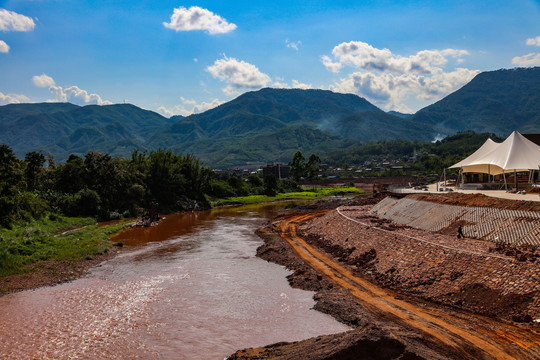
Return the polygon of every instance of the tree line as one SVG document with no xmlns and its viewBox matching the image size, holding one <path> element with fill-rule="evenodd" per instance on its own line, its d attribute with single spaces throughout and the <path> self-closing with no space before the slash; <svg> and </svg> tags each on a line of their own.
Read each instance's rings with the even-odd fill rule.
<svg viewBox="0 0 540 360">
<path fill-rule="evenodd" d="M 57 165 L 52 157 L 40 152 L 29 152 L 23 160 L 19 160 L 8 145 L 0 145 L 0 226 L 9 227 L 16 221 L 38 218 L 49 212 L 73 216 L 92 216 L 104 220 L 138 215 L 152 202 L 158 203 L 162 211 L 175 211 L 182 210 L 186 199 L 196 200 L 203 208 L 210 205 L 204 193 L 209 192 L 213 171 L 209 168 L 202 166 L 197 158 L 191 155 L 179 155 L 170 151 L 160 150 L 148 152 L 133 151 L 131 158 L 117 158 L 104 153 L 88 152 L 83 158 L 72 154 L 65 164 Z"/>
<path fill-rule="evenodd" d="M 160 149 L 149 153 L 134 150 L 130 158 L 114 157 L 108 154 L 90 151 L 83 157 L 72 154 L 64 164 L 56 164 L 53 157 L 42 152 L 28 152 L 24 159 L 18 159 L 8 145 L 0 145 L 0 227 L 10 228 L 15 222 L 40 218 L 48 214 L 59 214 L 69 216 L 89 216 L 101 220 L 106 220 L 140 216 L 152 203 L 157 205 L 161 213 L 189 210 L 195 201 L 198 209 L 211 208 L 210 199 L 254 195 L 274 195 L 281 192 L 301 191 L 297 182 L 304 178 L 311 179 L 317 175 L 321 159 L 313 154 L 306 163 L 302 153 L 297 153 L 291 163 L 293 179 L 278 180 L 272 175 L 263 178 L 258 174 L 236 174 L 232 172 L 216 172 L 200 163 L 193 155 L 184 155 Z"/>
<path fill-rule="evenodd" d="M 505 140 L 495 134 L 487 133 L 476 133 L 472 131 L 464 131 L 433 142 L 411 141 L 402 139 L 382 141 L 374 143 L 369 143 L 343 150 L 331 152 L 326 155 L 325 160 L 331 165 L 347 168 L 351 166 L 359 166 L 367 162 L 378 161 L 385 159 L 397 160 L 400 165 L 409 165 L 413 171 L 430 172 L 440 173 L 444 169 L 461 160 L 475 151 L 489 138 L 498 142 Z M 416 159 L 410 159 L 414 153 L 418 155 Z"/>
</svg>

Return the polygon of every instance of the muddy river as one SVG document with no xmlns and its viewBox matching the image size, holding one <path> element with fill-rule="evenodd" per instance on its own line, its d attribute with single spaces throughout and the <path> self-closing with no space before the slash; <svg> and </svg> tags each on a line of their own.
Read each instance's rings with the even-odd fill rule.
<svg viewBox="0 0 540 360">
<path fill-rule="evenodd" d="M 285 277 L 290 273 L 283 268 L 255 257 L 256 248 L 263 242 L 253 233 L 264 221 L 275 214 L 276 207 L 268 205 L 223 209 L 207 212 L 170 215 L 157 227 L 128 229 L 115 239 L 126 245 L 115 258 L 93 269 L 88 276 L 70 283 L 0 297 L 0 359 L 222 359 L 240 348 L 260 346 L 281 341 L 295 341 L 323 334 L 342 332 L 349 329 L 326 315 L 312 310 L 314 293 L 290 288 Z"/>
</svg>

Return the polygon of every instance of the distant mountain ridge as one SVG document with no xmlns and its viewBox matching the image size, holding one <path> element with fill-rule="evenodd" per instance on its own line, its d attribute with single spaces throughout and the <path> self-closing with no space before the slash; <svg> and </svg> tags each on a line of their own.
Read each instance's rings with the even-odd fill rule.
<svg viewBox="0 0 540 360">
<path fill-rule="evenodd" d="M 65 161 L 70 154 L 85 155 L 89 150 L 106 152 L 118 156 L 129 156 L 134 149 L 149 150 L 163 148 L 198 155 L 207 165 L 221 167 L 280 161 L 287 162 L 297 150 L 321 155 L 334 150 L 341 150 L 367 142 L 396 139 L 432 141 L 436 135 L 450 135 L 459 131 L 470 130 L 506 135 L 515 129 L 524 132 L 540 132 L 540 67 L 525 69 L 501 70 L 481 73 L 468 84 L 439 101 L 419 111 L 415 115 L 383 111 L 359 96 L 322 90 L 280 89 L 267 88 L 243 94 L 224 104 L 199 114 L 166 118 L 159 114 L 128 104 L 79 106 L 67 103 L 16 104 L 0 106 L 0 143 L 9 144 L 20 158 L 30 151 L 43 150 L 54 155 L 58 162 Z"/>
<path fill-rule="evenodd" d="M 8 143 L 18 156 L 22 157 L 27 152 L 41 149 L 51 153 L 61 161 L 65 160 L 71 153 L 84 154 L 90 150 L 99 151 L 109 151 L 113 148 L 117 148 L 116 142 L 130 142 L 134 148 L 145 148 L 144 144 L 148 138 L 158 130 L 171 124 L 171 120 L 151 111 L 145 110 L 129 104 L 119 104 L 103 106 L 91 105 L 82 107 L 66 103 L 51 104 L 47 103 L 35 104 L 13 104 L 0 107 L 0 143 Z M 130 155 L 132 149 L 121 152 L 114 155 Z"/>
<path fill-rule="evenodd" d="M 463 130 L 472 130 L 478 132 L 489 132 L 501 135 L 507 135 L 516 130 L 523 132 L 540 132 L 540 67 L 532 68 L 519 68 L 508 70 L 500 70 L 480 73 L 465 86 L 437 102 L 418 111 L 410 120 L 432 125 L 436 132 L 448 135 Z"/>
</svg>

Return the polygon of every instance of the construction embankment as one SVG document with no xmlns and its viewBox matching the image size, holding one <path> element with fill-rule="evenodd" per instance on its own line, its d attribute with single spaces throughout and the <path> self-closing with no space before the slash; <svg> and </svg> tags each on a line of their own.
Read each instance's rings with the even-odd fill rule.
<svg viewBox="0 0 540 360">
<path fill-rule="evenodd" d="M 448 220 L 438 231 L 418 229 L 391 221 L 391 208 L 404 217 L 419 219 L 412 211 L 415 206 L 429 208 L 433 214 L 449 205 L 493 208 L 495 213 L 505 210 L 539 211 L 538 204 L 489 199 L 484 196 L 448 194 L 441 196 L 410 196 L 403 200 L 359 198 L 351 202 L 302 209 L 275 219 L 258 231 L 266 243 L 258 249 L 258 255 L 265 259 L 282 264 L 294 272 L 289 277 L 291 286 L 315 291 L 316 308 L 351 326 L 354 330 L 340 334 L 323 336 L 294 343 L 279 343 L 259 348 L 239 350 L 230 359 L 294 359 L 301 358 L 317 360 L 366 358 L 381 359 L 536 359 L 540 357 L 540 254 L 535 247 L 492 242 L 468 237 L 461 239 L 456 238 L 457 226 L 473 225 L 471 220 L 465 225 L 463 216 Z M 505 219 L 491 233 L 496 232 L 517 219 Z M 377 216 L 377 211 L 389 219 Z"/>
<path fill-rule="evenodd" d="M 374 205 L 361 205 L 343 206 L 300 227 L 300 233 L 317 246 L 338 256 L 340 260 L 349 264 L 364 276 L 383 286 L 433 302 L 473 311 L 485 315 L 526 322 L 540 321 L 540 252 L 536 245 L 540 243 L 540 215 L 536 204 L 518 203 L 514 201 L 497 200 L 488 207 L 472 206 L 486 199 L 481 195 L 460 198 L 460 205 L 450 204 L 452 197 L 424 196 L 412 196 L 401 199 L 387 198 Z M 457 238 L 457 227 L 461 225 L 465 239 Z"/>
</svg>

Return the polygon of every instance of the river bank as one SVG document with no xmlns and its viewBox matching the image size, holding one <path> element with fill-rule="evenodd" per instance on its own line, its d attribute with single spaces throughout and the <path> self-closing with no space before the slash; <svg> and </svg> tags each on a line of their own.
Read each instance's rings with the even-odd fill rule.
<svg viewBox="0 0 540 360">
<path fill-rule="evenodd" d="M 454 272 L 434 274 L 444 254 L 435 254 L 432 249 L 390 249 L 392 253 L 384 253 L 385 244 L 394 243 L 400 230 L 408 233 L 411 229 L 374 218 L 372 226 L 383 226 L 391 230 L 384 236 L 366 227 L 347 221 L 334 210 L 321 211 L 315 205 L 295 215 L 283 216 L 269 223 L 258 232 L 266 243 L 258 249 L 258 255 L 267 260 L 281 264 L 295 272 L 288 278 L 291 286 L 317 292 L 315 309 L 330 314 L 340 321 L 354 327 L 353 331 L 341 334 L 319 337 L 300 342 L 275 344 L 260 348 L 240 350 L 229 359 L 336 359 L 361 358 L 364 350 L 374 359 L 503 358 L 509 353 L 516 358 L 533 358 L 540 353 L 540 339 L 538 323 L 531 321 L 538 315 L 535 303 L 538 292 L 531 292 L 524 282 L 535 282 L 534 278 L 520 281 L 522 291 L 517 290 L 513 293 L 501 294 L 500 290 L 478 285 L 478 281 L 464 275 L 469 265 L 483 267 L 476 259 L 463 259 L 455 265 L 464 266 L 460 274 Z M 379 199 L 360 198 L 352 202 L 338 204 L 368 211 Z M 315 270 L 320 259 L 308 265 L 305 259 L 321 250 L 333 265 L 326 268 L 322 266 Z M 441 290 L 453 281 L 458 282 L 463 291 L 448 291 L 446 297 L 441 296 Z M 291 233 L 297 233 L 306 243 L 293 250 L 290 240 Z M 407 260 L 418 260 L 409 254 L 427 257 L 418 269 Z M 305 221 L 298 220 L 308 211 L 319 211 L 318 215 Z M 365 294 L 355 295 L 363 288 L 369 289 L 373 283 L 383 286 Z M 411 314 L 409 306 L 415 315 L 426 312 L 413 322 L 407 321 Z M 337 268 L 343 269 L 332 281 L 331 273 Z M 494 321 L 490 318 L 478 317 L 478 313 L 498 318 Z M 354 213 L 355 218 L 361 216 L 365 222 L 367 214 Z M 426 236 L 436 237 L 445 236 L 426 232 Z M 493 244 L 482 242 L 482 246 L 496 248 Z M 385 311 L 376 310 L 385 302 Z M 503 280 L 507 273 L 501 272 L 498 276 Z M 516 260 L 509 256 L 508 262 L 515 264 Z M 378 299 L 384 291 L 385 301 Z M 349 286 L 355 281 L 363 285 Z M 288 227 L 284 232 L 283 224 L 288 222 Z M 520 342 L 513 341 L 518 333 Z M 434 320 L 429 314 L 439 314 Z M 502 265 L 492 264 L 490 270 L 495 271 L 493 267 Z M 463 331 L 468 334 L 463 342 Z M 519 324 L 510 320 L 529 323 Z M 340 281 L 348 276 L 348 282 Z M 508 254 L 509 248 L 505 247 L 504 252 Z M 366 301 L 371 295 L 373 302 Z M 456 261 L 455 255 L 449 262 Z M 436 332 L 443 329 L 443 335 Z M 409 310 L 398 312 L 400 308 Z M 428 324 L 435 321 L 434 327 Z M 440 257 L 433 260 L 430 256 Z M 445 319 L 443 323 L 436 319 Z M 476 329 L 472 333 L 467 329 Z"/>
<path fill-rule="evenodd" d="M 89 235 L 84 233 L 86 228 L 95 224 L 95 220 L 88 218 L 71 218 L 53 215 L 15 226 L 13 230 L 0 229 L 0 296 L 16 292 L 54 285 L 74 280 L 83 276 L 93 267 L 102 262 L 113 258 L 117 251 L 109 238 L 133 224 L 133 220 L 122 220 L 123 225 L 118 226 L 119 221 L 104 222 L 99 224 L 100 231 L 96 231 Z M 215 203 L 215 209 L 251 204 L 290 202 L 295 204 L 316 199 L 358 194 L 364 192 L 354 187 L 339 186 L 305 190 L 301 192 L 279 194 L 272 197 L 262 195 L 223 199 Z M 185 198 L 182 205 L 188 212 L 201 210 L 200 203 Z"/>
<path fill-rule="evenodd" d="M 117 222 L 97 224 L 91 219 L 63 218 L 37 220 L 26 226 L 14 227 L 11 231 L 2 230 L 2 246 L 0 286 L 0 296 L 31 289 L 59 284 L 77 279 L 85 275 L 90 269 L 99 264 L 114 257 L 117 252 L 117 247 L 122 245 L 109 240 L 111 236 L 130 226 L 133 222 L 128 220 Z"/>
<path fill-rule="evenodd" d="M 122 242 L 124 246 L 115 257 L 94 268 L 83 278 L 56 286 L 21 292 L 0 298 L 0 337 L 5 340 L 0 345 L 0 358 L 5 359 L 161 359 L 166 360 L 223 359 L 238 348 L 305 339 L 324 334 L 339 333 L 349 329 L 328 315 L 313 310 L 313 293 L 291 288 L 285 277 L 291 273 L 282 267 L 256 257 L 256 249 L 263 243 L 254 231 L 285 208 L 285 204 L 247 206 L 167 215 L 158 226 L 129 228 L 113 238 L 113 242 Z"/>
<path fill-rule="evenodd" d="M 12 274 L 0 277 L 0 297 L 9 294 L 22 291 L 35 289 L 46 286 L 51 286 L 75 280 L 85 275 L 92 268 L 105 261 L 112 259 L 117 254 L 117 249 L 112 247 L 107 252 L 96 256 L 90 259 L 75 261 L 49 260 L 31 264 L 24 267 L 24 273 Z"/>
</svg>

